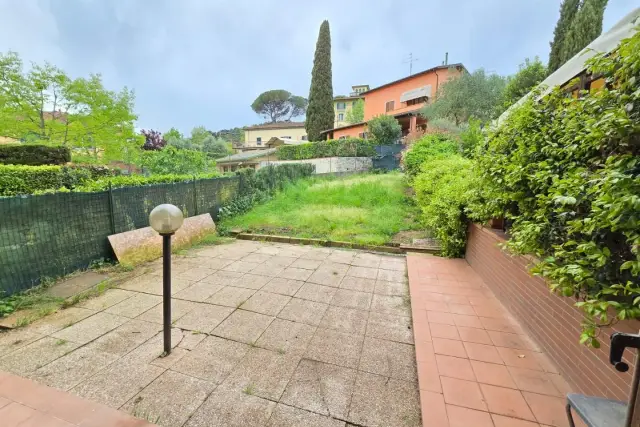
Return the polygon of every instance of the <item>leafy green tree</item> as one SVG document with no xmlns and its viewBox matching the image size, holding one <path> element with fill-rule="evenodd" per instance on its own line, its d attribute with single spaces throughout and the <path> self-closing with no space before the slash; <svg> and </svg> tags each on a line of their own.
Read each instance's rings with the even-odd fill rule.
<svg viewBox="0 0 640 427">
<path fill-rule="evenodd" d="M 463 73 L 460 77 L 452 79 L 440 85 L 434 102 L 424 107 L 421 112 L 427 119 L 448 119 L 454 122 L 456 126 L 467 122 L 472 116 L 483 121 L 488 121 L 498 116 L 503 110 L 501 101 L 506 82 L 505 78 L 494 74 L 487 74 L 482 68 L 470 73 Z"/>
<path fill-rule="evenodd" d="M 211 132 L 214 137 L 224 139 L 222 140 L 233 142 L 244 142 L 244 129 L 237 127 L 230 129 L 223 129 L 215 132 Z"/>
<path fill-rule="evenodd" d="M 332 79 L 331 48 L 331 42 L 329 22 L 326 20 L 321 24 L 315 52 L 308 107 L 305 127 L 310 141 L 316 141 L 321 140 L 321 132 L 333 128 L 334 122 L 333 94 Z"/>
<path fill-rule="evenodd" d="M 175 128 L 173 126 L 170 130 L 163 134 L 164 139 L 168 141 L 170 139 L 183 139 L 184 137 L 182 133 Z"/>
<path fill-rule="evenodd" d="M 307 106 L 307 101 L 304 97 L 296 96 L 285 90 L 272 90 L 261 93 L 252 103 L 251 108 L 257 113 L 274 122 L 282 121 L 284 119 L 289 120 L 293 117 L 301 115 L 305 113 Z"/>
<path fill-rule="evenodd" d="M 555 27 L 553 40 L 550 44 L 550 52 L 548 66 L 549 73 L 552 73 L 558 69 L 564 63 L 562 50 L 565 38 L 579 9 L 580 4 L 580 0 L 563 0 L 563 1 L 560 7 L 560 16 Z"/>
<path fill-rule="evenodd" d="M 208 155 L 213 158 L 218 158 L 223 157 L 231 153 L 231 143 L 219 138 L 214 137 L 213 135 L 209 135 L 202 143 L 202 151 Z"/>
<path fill-rule="evenodd" d="M 547 77 L 547 69 L 537 56 L 533 61 L 528 58 L 526 58 L 524 63 L 519 65 L 519 71 L 514 75 L 507 78 L 507 83 L 503 93 L 504 101 L 504 109 L 508 108 L 528 93 Z"/>
<path fill-rule="evenodd" d="M 604 13 L 608 0 L 584 0 L 572 23 L 562 44 L 561 55 L 562 63 L 566 62 L 581 51 L 590 43 L 601 34 Z"/>
<path fill-rule="evenodd" d="M 355 101 L 351 109 L 347 111 L 345 117 L 345 121 L 350 124 L 353 124 L 362 122 L 364 118 L 364 99 L 359 99 Z"/>
<path fill-rule="evenodd" d="M 173 146 L 166 146 L 165 148 L 155 151 L 148 151 L 143 153 L 140 164 L 146 171 L 152 174 L 189 174 L 193 175 L 207 172 L 213 169 L 215 164 L 206 154 L 200 151 L 179 149 Z"/>
<path fill-rule="evenodd" d="M 367 124 L 369 133 L 378 145 L 389 145 L 397 143 L 402 135 L 402 129 L 397 119 L 388 115 L 380 115 L 370 120 Z"/>
<path fill-rule="evenodd" d="M 99 156 L 104 159 L 121 159 L 124 153 L 135 151 L 140 146 L 141 138 L 135 134 L 133 122 L 137 118 L 133 111 L 134 94 L 125 87 L 119 92 L 110 91 L 105 88 L 99 75 L 91 75 L 87 78 L 71 79 L 60 69 L 48 63 L 43 65 L 35 64 L 28 71 L 24 71 L 22 61 L 16 53 L 10 52 L 6 54 L 0 54 L 0 134 L 30 142 L 34 141 L 71 146 L 82 149 L 97 158 Z"/>
</svg>

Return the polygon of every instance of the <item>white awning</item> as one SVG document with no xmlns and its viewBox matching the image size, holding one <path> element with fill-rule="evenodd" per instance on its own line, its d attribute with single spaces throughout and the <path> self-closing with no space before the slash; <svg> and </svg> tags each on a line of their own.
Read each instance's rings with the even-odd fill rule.
<svg viewBox="0 0 640 427">
<path fill-rule="evenodd" d="M 420 87 L 403 93 L 400 98 L 400 102 L 407 102 L 407 101 L 423 97 L 431 97 L 431 85 L 425 85 L 427 86 Z"/>
</svg>

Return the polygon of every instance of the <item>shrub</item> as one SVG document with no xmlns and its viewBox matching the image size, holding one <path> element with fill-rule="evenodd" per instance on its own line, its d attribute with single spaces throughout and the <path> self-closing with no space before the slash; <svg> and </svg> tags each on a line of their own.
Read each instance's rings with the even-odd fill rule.
<svg viewBox="0 0 640 427">
<path fill-rule="evenodd" d="M 496 216 L 505 216 L 513 221 L 508 246 L 515 253 L 533 255 L 539 259 L 533 272 L 547 279 L 551 289 L 562 295 L 576 297 L 587 315 L 581 341 L 597 346 L 597 327 L 623 319 L 640 317 L 640 94 L 637 84 L 640 79 L 640 32 L 622 42 L 614 55 L 598 55 L 589 61 L 589 72 L 604 77 L 608 85 L 595 92 L 584 93 L 578 98 L 570 97 L 557 88 L 542 99 L 535 100 L 535 96 L 516 109 L 488 139 L 478 156 L 478 174 L 482 180 L 471 207 L 474 217 L 481 220 Z"/>
<path fill-rule="evenodd" d="M 26 144 L 24 145 L 0 145 L 0 164 L 27 165 L 33 166 L 46 165 L 57 165 L 64 164 L 71 161 L 71 153 L 68 147 L 40 145 L 34 145 Z"/>
<path fill-rule="evenodd" d="M 105 178 L 92 181 L 87 181 L 82 185 L 75 188 L 74 191 L 85 192 L 103 191 L 109 189 L 110 184 L 112 188 L 117 188 L 133 186 L 141 186 L 155 184 L 173 183 L 191 181 L 195 179 L 205 179 L 218 177 L 220 173 L 212 172 L 213 173 L 200 174 L 196 175 L 190 174 L 169 174 L 145 176 L 141 175 L 121 176 L 117 176 L 110 178 Z"/>
<path fill-rule="evenodd" d="M 173 146 L 167 146 L 160 150 L 143 151 L 140 164 L 148 173 L 164 175 L 171 174 L 190 174 L 192 175 L 207 172 L 215 167 L 215 162 L 211 161 L 205 152 L 183 149 L 179 149 Z"/>
<path fill-rule="evenodd" d="M 74 189 L 92 180 L 114 175 L 113 170 L 99 166 L 82 167 L 78 166 L 35 166 L 13 165 L 0 166 L 0 195 L 5 197 L 19 195 L 39 193 L 46 191 L 56 191 L 60 189 Z"/>
<path fill-rule="evenodd" d="M 375 149 L 376 142 L 372 140 L 368 140 L 352 138 L 344 139 L 321 141 L 296 145 L 286 145 L 280 146 L 277 150 L 276 155 L 279 160 L 299 160 L 330 157 L 371 157 L 376 154 Z"/>
<path fill-rule="evenodd" d="M 436 238 L 440 241 L 442 255 L 450 257 L 460 257 L 464 252 L 466 240 L 467 218 L 465 214 L 465 208 L 467 204 L 467 193 L 471 186 L 471 161 L 458 155 L 451 155 L 447 157 L 433 157 L 422 164 L 421 171 L 415 178 L 414 185 L 418 204 L 422 211 L 424 224 L 433 231 Z"/>
<path fill-rule="evenodd" d="M 409 150 L 405 153 L 403 161 L 406 174 L 408 175 L 410 181 L 413 180 L 420 171 L 422 164 L 435 158 L 441 158 L 453 155 L 459 153 L 458 143 L 446 135 L 441 134 L 428 134 L 423 137 L 412 145 Z"/>
<path fill-rule="evenodd" d="M 378 145 L 389 145 L 397 143 L 402 136 L 402 128 L 397 119 L 391 116 L 385 115 L 380 115 L 368 121 L 367 125 L 369 134 L 373 137 L 371 138 L 376 141 Z"/>
</svg>

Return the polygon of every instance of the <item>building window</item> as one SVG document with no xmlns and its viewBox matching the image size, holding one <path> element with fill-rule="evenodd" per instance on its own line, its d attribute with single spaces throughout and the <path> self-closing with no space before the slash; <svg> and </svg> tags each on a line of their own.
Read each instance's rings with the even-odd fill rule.
<svg viewBox="0 0 640 427">
<path fill-rule="evenodd" d="M 394 109 L 394 101 L 387 101 L 385 105 L 385 112 L 393 111 Z"/>
<path fill-rule="evenodd" d="M 339 110 L 345 110 L 346 106 L 346 103 L 344 102 L 340 102 L 336 103 L 336 109 Z"/>
<path fill-rule="evenodd" d="M 343 121 L 344 119 L 344 115 L 343 113 L 339 113 L 338 116 L 338 121 Z"/>
<path fill-rule="evenodd" d="M 427 102 L 427 98 L 425 95 L 424 97 L 414 98 L 416 99 L 407 100 L 406 105 L 409 106 L 410 106 Z"/>
<path fill-rule="evenodd" d="M 280 139 L 291 139 L 291 136 L 281 136 Z"/>
<path fill-rule="evenodd" d="M 256 140 L 256 145 L 262 145 L 262 141 L 261 137 L 257 137 Z"/>
<path fill-rule="evenodd" d="M 307 137 L 308 136 L 305 135 L 301 136 L 301 140 L 304 141 L 308 140 L 307 139 Z"/>
<path fill-rule="evenodd" d="M 358 137 L 364 139 L 368 138 L 367 137 L 367 133 L 366 132 L 362 132 L 358 134 Z"/>
</svg>

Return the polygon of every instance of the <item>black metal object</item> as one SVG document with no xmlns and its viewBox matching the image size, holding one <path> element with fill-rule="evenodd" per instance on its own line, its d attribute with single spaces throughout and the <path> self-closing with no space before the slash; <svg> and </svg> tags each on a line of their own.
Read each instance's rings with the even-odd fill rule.
<svg viewBox="0 0 640 427">
<path fill-rule="evenodd" d="M 164 353 L 166 357 L 171 351 L 171 238 L 172 234 L 163 234 L 163 316 Z"/>
<path fill-rule="evenodd" d="M 636 363 L 628 403 L 607 399 L 576 394 L 568 394 L 566 408 L 567 415 L 570 427 L 576 427 L 572 415 L 572 409 L 581 417 L 588 427 L 630 427 L 634 415 L 640 378 L 640 357 L 636 356 Z M 609 360 L 618 372 L 627 372 L 629 368 L 628 364 L 622 361 L 622 357 L 626 348 L 640 349 L 640 334 L 617 333 L 612 333 Z"/>
</svg>

